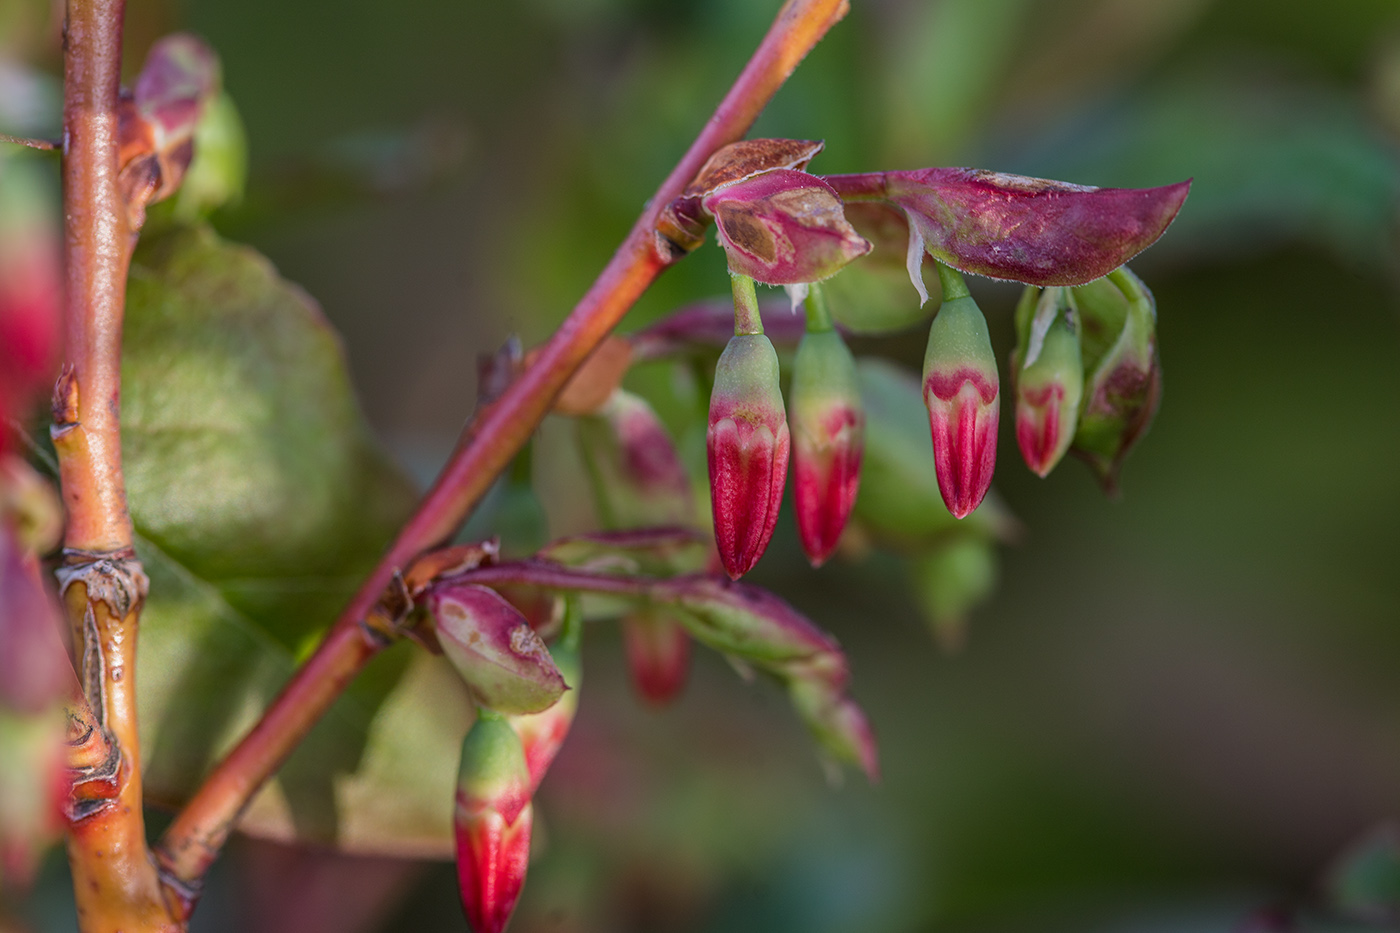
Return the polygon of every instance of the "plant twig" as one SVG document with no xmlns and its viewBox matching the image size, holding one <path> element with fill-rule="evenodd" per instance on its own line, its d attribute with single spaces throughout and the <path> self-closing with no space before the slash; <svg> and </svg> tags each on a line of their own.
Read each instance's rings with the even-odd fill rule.
<svg viewBox="0 0 1400 933">
<path fill-rule="evenodd" d="M 126 281 L 134 237 L 118 185 L 118 108 L 124 0 L 68 0 L 65 35 L 63 200 L 65 221 L 65 364 L 55 389 L 53 436 L 67 516 L 60 586 L 80 663 L 80 678 L 94 721 L 89 739 L 72 745 L 71 767 L 98 771 L 81 806 L 70 809 L 68 846 L 80 923 L 83 931 L 176 931 L 183 926 L 172 917 L 145 838 L 136 714 L 135 671 L 137 622 L 147 580 L 134 556 L 121 467 L 119 416 L 121 337 Z"/>
<path fill-rule="evenodd" d="M 601 275 L 534 359 L 499 397 L 480 411 L 419 508 L 305 666 L 299 670 L 246 737 L 221 761 L 168 829 L 157 851 L 167 876 L 179 884 L 194 887 L 222 847 L 241 811 L 353 676 L 384 643 L 360 624 L 370 609 L 414 556 L 448 540 L 542 419 L 558 392 L 657 276 L 682 255 L 655 232 L 658 213 L 681 192 L 715 150 L 741 138 L 800 61 L 848 10 L 847 0 L 788 0 L 750 61 L 685 155 L 658 189 Z"/>
<path fill-rule="evenodd" d="M 0 143 L 9 143 L 43 151 L 55 151 L 59 149 L 61 144 L 54 140 L 17 136 L 0 132 Z"/>
</svg>

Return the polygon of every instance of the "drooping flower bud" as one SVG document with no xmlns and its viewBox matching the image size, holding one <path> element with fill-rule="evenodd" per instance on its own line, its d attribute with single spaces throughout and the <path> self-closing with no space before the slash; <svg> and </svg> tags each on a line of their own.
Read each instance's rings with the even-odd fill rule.
<svg viewBox="0 0 1400 933">
<path fill-rule="evenodd" d="M 949 652 L 960 650 L 965 640 L 967 617 L 970 610 L 990 596 L 995 586 L 997 574 L 997 555 L 992 541 L 979 536 L 961 535 L 909 559 L 908 571 L 916 598 L 931 632 L 940 647 Z"/>
<path fill-rule="evenodd" d="M 855 359 L 838 333 L 833 328 L 820 287 L 814 284 L 807 300 L 808 330 L 799 346 L 793 366 L 791 394 L 796 517 L 802 546 L 813 566 L 821 566 L 833 552 L 850 515 L 857 494 L 863 450 L 865 417 L 856 378 Z"/>
<path fill-rule="evenodd" d="M 702 199 L 702 206 L 716 218 L 720 242 L 727 252 L 730 269 L 767 284 L 780 285 L 808 283 L 828 278 L 854 259 L 869 252 L 872 245 L 845 220 L 841 200 L 826 182 L 805 172 L 789 169 L 775 169 L 717 189 Z"/>
<path fill-rule="evenodd" d="M 1098 283 L 1073 291 L 1085 340 L 1085 370 L 1088 378 L 1072 450 L 1090 464 L 1107 492 L 1116 490 L 1120 466 L 1133 445 L 1148 430 L 1160 401 L 1161 369 L 1157 350 L 1155 301 L 1150 291 L 1125 266 Z M 1106 348 L 1091 358 L 1087 339 L 1093 329 L 1101 329 L 1108 340 Z"/>
<path fill-rule="evenodd" d="M 696 513 L 691 484 L 673 441 L 647 400 L 618 388 L 596 414 L 577 421 L 579 446 L 594 486 L 595 500 L 603 527 L 615 529 L 692 524 Z"/>
<path fill-rule="evenodd" d="M 819 677 L 807 677 L 799 673 L 789 679 L 788 688 L 791 702 L 820 746 L 835 762 L 851 764 L 861 768 L 872 783 L 879 783 L 880 771 L 876 741 L 864 711 L 840 689 Z M 834 771 L 833 776 L 839 776 L 839 771 Z"/>
<path fill-rule="evenodd" d="M 862 466 L 863 480 L 852 518 L 877 544 L 900 551 L 919 551 L 946 539 L 951 532 L 973 532 L 1002 541 L 1015 538 L 1021 526 L 992 491 L 972 514 L 962 520 L 955 519 L 944 502 L 936 471 L 928 468 L 932 455 L 929 415 L 918 374 L 882 358 L 865 357 L 858 360 L 857 371 L 867 417 L 865 453 Z"/>
<path fill-rule="evenodd" d="M 448 659 L 467 683 L 478 702 L 504 713 L 535 713 L 554 704 L 566 691 L 565 681 L 547 649 L 522 613 L 494 591 L 484 586 L 449 579 L 431 587 L 424 596 L 424 605 L 435 622 L 437 639 Z"/>
<path fill-rule="evenodd" d="M 653 706 L 664 706 L 673 701 L 685 686 L 689 669 L 691 641 L 684 628 L 668 614 L 654 606 L 639 609 L 623 617 L 621 625 L 632 684 L 638 695 Z"/>
<path fill-rule="evenodd" d="M 751 569 L 765 550 L 775 528 L 784 489 L 790 445 L 789 431 L 779 384 L 779 367 L 775 349 L 762 332 L 752 278 L 735 274 L 736 332 L 718 361 L 710 403 L 707 448 L 714 527 L 718 550 L 727 574 L 736 579 Z"/>
<path fill-rule="evenodd" d="M 576 597 L 565 597 L 564 619 L 559 637 L 549 651 L 569 689 L 555 704 L 542 712 L 508 717 L 521 742 L 529 775 L 529 793 L 532 797 L 567 736 L 578 707 L 581 682 L 581 640 L 583 619 Z"/>
<path fill-rule="evenodd" d="M 929 412 L 935 468 L 943 500 L 951 513 L 961 520 L 980 505 L 989 490 L 995 466 L 997 430 L 999 419 L 999 376 L 985 318 L 968 291 L 960 275 L 941 264 L 939 272 L 944 294 L 943 304 L 931 325 L 923 370 L 923 397 Z"/>
<path fill-rule="evenodd" d="M 1016 392 L 1016 437 L 1024 460 L 1033 472 L 1044 478 L 1062 458 L 1073 440 L 1084 383 L 1078 326 L 1064 289 L 1052 286 L 1042 293 L 1025 336 L 1024 349 L 1018 348 L 1014 375 Z"/>
<path fill-rule="evenodd" d="M 474 933 L 501 933 L 506 927 L 522 890 L 528 864 L 533 813 L 530 801 L 530 779 L 520 739 L 500 713 L 482 708 L 463 742 L 455 804 L 454 824 L 459 890 L 466 916 Z"/>
<path fill-rule="evenodd" d="M 37 396 L 55 374 L 60 338 L 61 281 L 59 235 L 50 218 L 50 206 L 44 203 L 42 177 L 30 159 L 0 155 L 0 455 L 7 449 L 11 432 L 10 420 L 25 421 Z"/>
</svg>

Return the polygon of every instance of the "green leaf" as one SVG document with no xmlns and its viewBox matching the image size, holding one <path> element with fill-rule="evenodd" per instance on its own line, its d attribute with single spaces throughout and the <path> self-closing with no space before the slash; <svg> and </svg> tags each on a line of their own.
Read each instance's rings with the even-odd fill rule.
<svg viewBox="0 0 1400 933">
<path fill-rule="evenodd" d="M 129 503 L 152 590 L 142 619 L 138 676 L 147 788 L 155 802 L 177 803 L 187 797 L 213 762 L 241 736 L 342 608 L 411 510 L 415 492 L 376 446 L 356 403 L 339 340 L 312 301 L 251 249 L 225 243 L 206 227 L 174 228 L 143 241 L 132 264 L 124 342 L 123 435 Z M 464 692 L 441 662 L 401 645 L 384 653 L 347 691 L 254 804 L 243 825 L 258 834 L 315 840 L 365 852 L 447 852 L 457 750 L 470 718 Z"/>
</svg>

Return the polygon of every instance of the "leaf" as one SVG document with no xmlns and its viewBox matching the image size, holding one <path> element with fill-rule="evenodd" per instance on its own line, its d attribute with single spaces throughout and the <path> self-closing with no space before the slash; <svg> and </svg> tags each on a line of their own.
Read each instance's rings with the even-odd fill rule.
<svg viewBox="0 0 1400 933">
<path fill-rule="evenodd" d="M 138 671 L 147 787 L 153 800 L 173 804 L 186 798 L 212 763 L 242 735 L 349 598 L 410 510 L 415 493 L 376 447 L 355 400 L 338 338 L 310 299 L 250 249 L 225 243 L 206 227 L 172 229 L 143 241 L 132 265 L 124 343 L 123 435 L 129 503 L 152 590 L 143 616 Z M 401 646 L 385 652 L 352 685 L 253 805 L 242 826 L 260 835 L 303 838 L 362 852 L 448 853 L 457 747 L 470 719 L 464 691 L 442 661 Z"/>
</svg>

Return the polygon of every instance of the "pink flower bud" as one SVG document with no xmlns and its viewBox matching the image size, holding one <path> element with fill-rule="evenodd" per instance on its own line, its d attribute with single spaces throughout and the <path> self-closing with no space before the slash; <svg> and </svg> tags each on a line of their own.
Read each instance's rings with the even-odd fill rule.
<svg viewBox="0 0 1400 933">
<path fill-rule="evenodd" d="M 40 196 L 44 186 L 35 166 L 28 159 L 4 158 L 0 168 L 0 455 L 6 451 L 11 430 L 9 420 L 26 421 L 30 407 L 46 383 L 52 383 L 60 341 L 60 307 L 61 285 L 59 235 L 49 217 L 49 207 Z"/>
<path fill-rule="evenodd" d="M 655 706 L 664 706 L 673 701 L 684 688 L 688 676 L 691 640 L 684 628 L 668 615 L 653 608 L 646 608 L 623 617 L 622 628 L 632 684 L 642 699 Z"/>
<path fill-rule="evenodd" d="M 796 518 L 802 546 L 813 566 L 819 566 L 831 556 L 851 513 L 857 494 L 863 450 L 865 417 L 857 383 L 854 358 L 826 315 L 823 295 L 815 285 L 809 300 L 809 319 L 816 326 L 804 336 L 794 360 L 791 392 Z"/>
<path fill-rule="evenodd" d="M 1062 458 L 1074 438 L 1084 381 L 1078 327 L 1062 288 L 1048 288 L 1041 297 L 1024 339 L 1024 349 L 1018 347 L 1014 369 L 1016 396 L 1016 437 L 1023 458 L 1033 472 L 1044 478 Z"/>
<path fill-rule="evenodd" d="M 614 392 L 596 415 L 578 419 L 579 446 L 593 483 L 600 518 L 605 527 L 616 528 L 693 524 L 695 516 L 694 496 L 689 478 L 669 434 L 645 399 L 619 389 Z"/>
<path fill-rule="evenodd" d="M 474 933 L 500 933 L 505 929 L 519 897 L 528 865 L 532 822 L 529 776 L 520 740 L 505 719 L 489 710 L 482 710 L 463 742 L 454 816 L 454 824 L 459 890 L 466 916 Z"/>
<path fill-rule="evenodd" d="M 720 240 L 727 253 L 731 270 L 767 284 L 797 284 L 813 282 L 830 277 L 852 260 L 869 252 L 872 246 L 846 221 L 840 199 L 830 186 L 815 176 L 791 169 L 775 169 L 717 189 L 702 200 L 704 209 L 715 216 Z"/>
<path fill-rule="evenodd" d="M 445 654 L 481 704 L 504 713 L 534 713 L 548 708 L 563 695 L 567 687 L 549 652 L 524 616 L 495 591 L 476 584 L 448 581 L 432 586 L 423 597 L 427 610 L 435 621 L 437 638 Z"/>
<path fill-rule="evenodd" d="M 718 550 L 727 574 L 736 579 L 752 568 L 767 547 L 776 525 L 785 483 L 790 446 L 789 431 L 779 384 L 779 367 L 776 353 L 769 339 L 760 333 L 733 336 L 718 362 L 710 404 L 707 447 L 714 529 Z"/>
<path fill-rule="evenodd" d="M 798 675 L 789 680 L 789 694 L 794 706 L 823 750 L 837 762 L 859 766 L 873 784 L 880 781 L 878 750 L 873 731 L 862 709 L 840 689 L 834 689 L 821 678 L 813 679 Z"/>
<path fill-rule="evenodd" d="M 581 678 L 581 664 L 580 647 L 582 620 L 575 600 L 571 599 L 565 610 L 565 619 L 560 637 L 551 650 L 551 655 L 569 689 L 555 704 L 542 712 L 508 717 L 521 742 L 529 776 L 529 793 L 532 797 L 567 736 L 578 707 Z"/>
<path fill-rule="evenodd" d="M 923 396 L 929 414 L 935 469 L 942 498 L 950 513 L 961 520 L 979 506 L 990 487 L 995 465 L 997 431 L 999 420 L 999 376 L 984 316 L 967 291 L 961 277 L 947 267 L 939 266 L 945 299 L 930 329 L 923 370 Z"/>
</svg>

